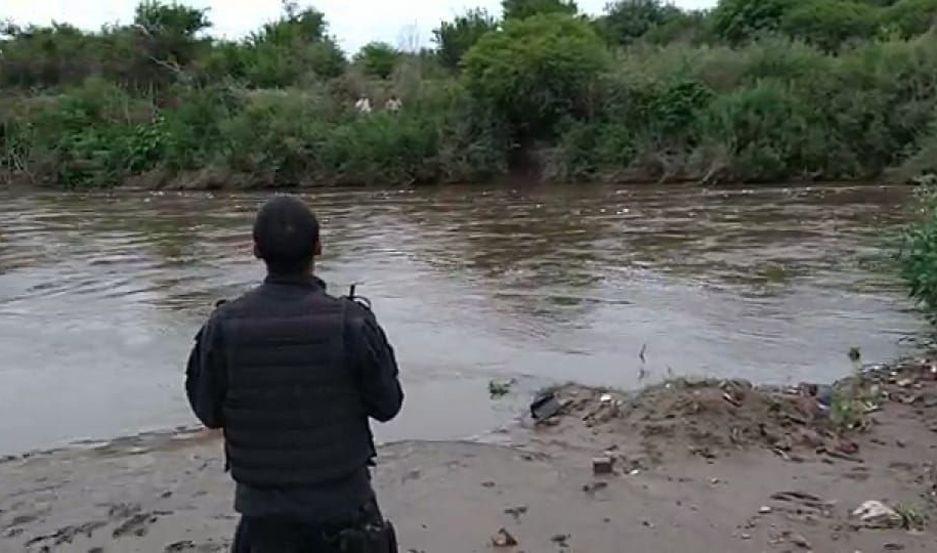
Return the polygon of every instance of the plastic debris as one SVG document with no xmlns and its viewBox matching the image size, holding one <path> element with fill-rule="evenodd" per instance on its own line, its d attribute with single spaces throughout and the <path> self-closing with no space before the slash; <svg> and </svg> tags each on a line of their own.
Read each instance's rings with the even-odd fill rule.
<svg viewBox="0 0 937 553">
<path fill-rule="evenodd" d="M 893 528 L 901 525 L 903 520 L 900 514 L 880 501 L 870 500 L 865 502 L 852 513 L 853 517 L 857 518 L 866 526 L 872 528 Z"/>
<path fill-rule="evenodd" d="M 597 457 L 592 459 L 593 470 L 594 474 L 598 475 L 611 474 L 613 471 L 613 459 L 609 457 Z"/>
<path fill-rule="evenodd" d="M 518 542 L 506 529 L 502 528 L 492 537 L 492 544 L 496 547 L 512 547 L 518 545 Z"/>
<path fill-rule="evenodd" d="M 562 408 L 562 405 L 553 392 L 539 395 L 530 406 L 531 416 L 538 422 L 542 422 L 558 414 Z"/>
<path fill-rule="evenodd" d="M 510 393 L 512 386 L 517 382 L 513 379 L 492 379 L 488 385 L 489 393 L 492 398 L 496 398 L 501 397 Z"/>
</svg>

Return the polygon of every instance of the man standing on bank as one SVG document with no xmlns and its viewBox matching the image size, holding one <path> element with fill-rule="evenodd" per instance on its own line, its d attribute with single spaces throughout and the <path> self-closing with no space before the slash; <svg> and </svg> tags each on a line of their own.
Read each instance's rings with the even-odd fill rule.
<svg viewBox="0 0 937 553">
<path fill-rule="evenodd" d="M 236 300 L 219 305 L 199 333 L 188 363 L 186 389 L 193 411 L 208 428 L 223 428 L 227 461 L 236 484 L 235 509 L 242 515 L 233 549 L 236 553 L 308 553 L 397 551 L 389 545 L 374 545 L 391 540 L 392 528 L 381 519 L 368 471 L 376 454 L 368 418 L 386 422 L 398 415 L 403 399 L 394 352 L 371 310 L 353 299 L 331 297 L 314 273 L 314 259 L 322 250 L 317 219 L 303 202 L 292 196 L 276 196 L 259 209 L 253 230 L 255 256 L 265 262 L 268 275 L 263 283 Z"/>
</svg>

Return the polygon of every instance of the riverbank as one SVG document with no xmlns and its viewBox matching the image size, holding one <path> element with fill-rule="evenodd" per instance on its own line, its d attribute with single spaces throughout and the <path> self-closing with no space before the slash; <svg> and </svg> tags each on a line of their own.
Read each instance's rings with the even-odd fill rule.
<svg viewBox="0 0 937 553">
<path fill-rule="evenodd" d="M 496 435 L 496 443 L 438 442 L 400 442 L 381 447 L 376 483 L 384 509 L 399 527 L 402 550 L 459 553 L 492 549 L 492 539 L 503 527 L 519 544 L 504 551 L 620 551 L 624 542 L 634 551 L 930 551 L 937 535 L 933 521 L 937 513 L 937 374 L 932 363 L 916 361 L 867 373 L 860 384 L 838 383 L 829 415 L 824 413 L 830 390 L 806 385 L 788 389 L 759 389 L 742 382 L 675 380 L 632 396 L 575 386 L 557 389 L 561 412 L 539 425 L 527 419 Z M 5 459 L 0 466 L 0 551 L 122 552 L 225 551 L 237 519 L 231 508 L 233 488 L 222 468 L 220 439 L 209 432 L 152 434 Z M 877 529 L 850 513 L 869 499 L 894 507 L 898 516 Z M 612 474 L 594 476 L 592 463 L 597 456 L 613 460 Z"/>
<path fill-rule="evenodd" d="M 132 180 L 150 186 L 289 188 L 316 185 L 375 185 L 402 187 L 425 183 L 487 182 L 519 172 L 536 174 L 551 182 L 739 182 L 907 180 L 934 172 L 937 50 L 931 23 L 937 6 L 908 0 L 881 9 L 846 1 L 863 23 L 845 35 L 817 14 L 842 8 L 843 1 L 803 11 L 779 7 L 764 15 L 744 2 L 721 2 L 712 12 L 688 13 L 657 3 L 610 2 L 606 14 L 595 18 L 532 9 L 499 20 L 476 10 L 439 25 L 436 50 L 399 51 L 386 44 L 370 44 L 349 61 L 328 34 L 324 15 L 313 9 L 285 11 L 278 20 L 264 24 L 245 42 L 218 41 L 200 32 L 211 26 L 205 11 L 156 2 L 140 5 L 134 23 L 85 32 L 66 26 L 4 28 L 0 36 L 0 96 L 0 182 L 22 178 L 67 189 L 111 188 Z M 647 19 L 646 10 L 676 26 L 655 38 L 650 27 L 621 36 L 620 22 Z M 778 31 L 749 36 L 739 28 Z M 181 28 L 167 29 L 165 21 L 188 22 Z"/>
</svg>

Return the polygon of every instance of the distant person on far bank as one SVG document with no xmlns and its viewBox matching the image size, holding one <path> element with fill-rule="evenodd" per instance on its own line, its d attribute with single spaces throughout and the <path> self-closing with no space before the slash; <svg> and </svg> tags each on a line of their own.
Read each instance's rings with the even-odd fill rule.
<svg viewBox="0 0 937 553">
<path fill-rule="evenodd" d="M 397 113 L 401 110 L 403 106 L 402 102 L 396 95 L 392 95 L 385 104 L 385 108 L 387 112 L 393 113 Z"/>
<path fill-rule="evenodd" d="M 322 253 L 318 222 L 307 206 L 296 197 L 279 196 L 267 202 L 257 214 L 253 229 L 254 255 L 265 262 L 268 271 L 264 283 L 235 300 L 220 304 L 199 332 L 188 362 L 186 392 L 195 414 L 208 428 L 223 428 L 227 463 L 236 482 L 235 509 L 242 515 L 232 548 L 235 553 L 385 553 L 397 551 L 392 526 L 382 518 L 372 486 L 369 468 L 376 454 L 368 418 L 386 422 L 397 415 L 404 400 L 393 350 L 370 308 L 351 298 L 336 298 L 326 293 L 324 282 L 314 275 L 314 258 Z"/>
<path fill-rule="evenodd" d="M 359 113 L 364 114 L 369 114 L 372 112 L 372 108 L 370 99 L 366 97 L 362 97 L 355 103 L 355 108 Z"/>
</svg>

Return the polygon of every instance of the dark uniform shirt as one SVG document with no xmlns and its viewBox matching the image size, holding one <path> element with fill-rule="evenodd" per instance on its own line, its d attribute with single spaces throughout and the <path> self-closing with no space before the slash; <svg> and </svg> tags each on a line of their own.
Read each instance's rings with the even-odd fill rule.
<svg viewBox="0 0 937 553">
<path fill-rule="evenodd" d="M 355 513 L 374 497 L 368 468 L 364 466 L 346 477 L 311 487 L 259 488 L 240 483 L 236 486 L 235 509 L 243 515 L 253 517 L 279 517 L 312 522 L 323 522 L 344 518 Z M 346 347 L 352 367 L 362 375 L 360 391 L 362 399 L 370 417 L 383 422 L 392 419 L 400 410 L 403 399 L 394 352 L 376 318 L 369 312 L 355 324 L 348 323 L 345 333 Z M 217 343 L 216 323 L 213 317 L 200 330 L 188 362 L 186 388 L 189 401 L 198 418 L 209 428 L 224 428 L 223 405 L 227 382 L 227 376 L 223 353 Z M 305 278 L 275 277 L 267 277 L 266 283 L 303 285 L 324 288 L 326 284 L 314 277 Z"/>
</svg>

